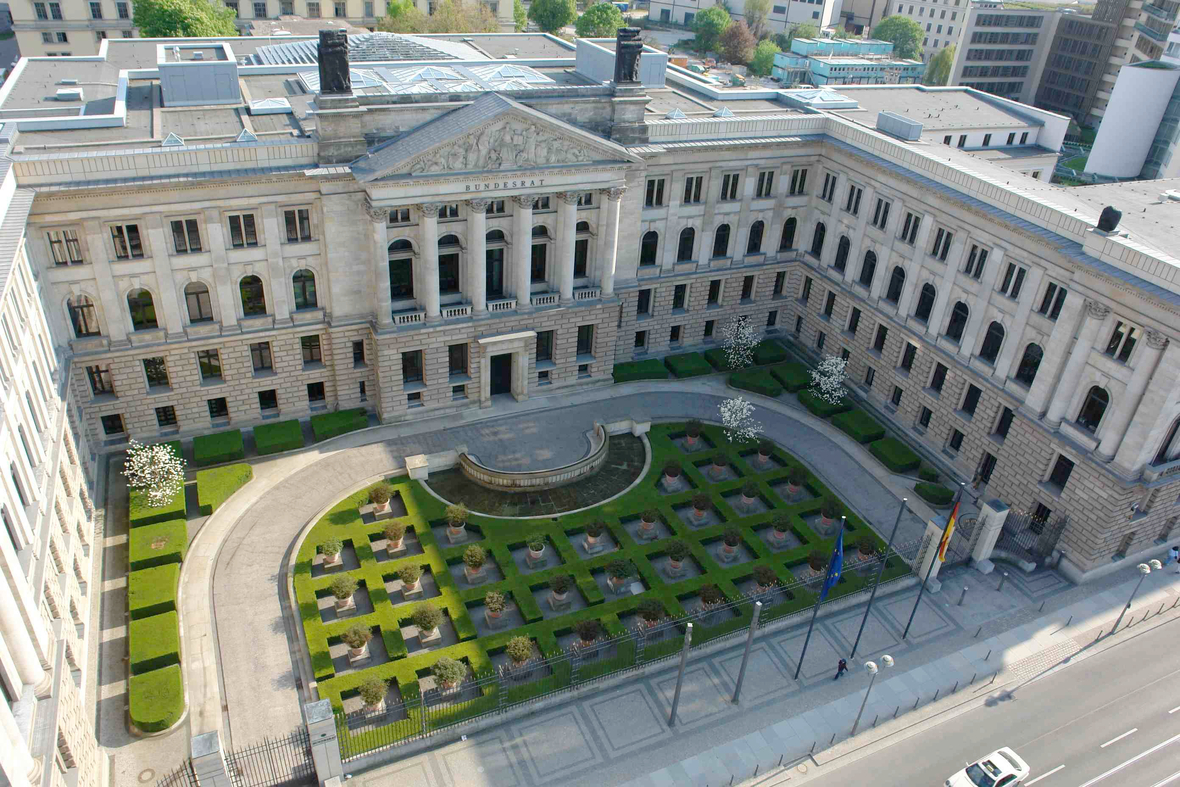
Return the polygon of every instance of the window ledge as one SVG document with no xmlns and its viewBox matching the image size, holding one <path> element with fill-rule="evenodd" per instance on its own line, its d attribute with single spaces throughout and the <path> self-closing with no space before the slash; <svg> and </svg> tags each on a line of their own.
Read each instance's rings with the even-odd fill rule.
<svg viewBox="0 0 1180 787">
<path fill-rule="evenodd" d="M 270 410 L 262 411 L 260 416 L 262 420 L 269 420 L 278 419 L 281 414 L 276 408 L 273 412 Z"/>
<path fill-rule="evenodd" d="M 855 332 L 847 330 L 840 332 L 840 334 L 842 337 L 851 341 L 855 339 Z"/>
<path fill-rule="evenodd" d="M 310 362 L 304 362 L 302 368 L 303 371 L 321 370 L 325 368 L 325 366 L 322 361 L 314 361 Z"/>
<path fill-rule="evenodd" d="M 171 386 L 157 385 L 159 386 L 149 386 L 147 390 L 147 396 L 154 396 L 168 394 L 172 392 Z"/>
<path fill-rule="evenodd" d="M 672 315 L 682 315 L 687 313 L 686 309 L 682 307 L 674 307 L 671 312 Z"/>
<path fill-rule="evenodd" d="M 253 377 L 256 379 L 275 377 L 277 373 L 271 368 L 269 369 L 261 369 L 253 371 Z"/>
<path fill-rule="evenodd" d="M 354 361 L 353 369 L 364 369 L 368 368 L 367 362 L 362 361 Z"/>
<path fill-rule="evenodd" d="M 909 379 L 911 375 L 910 371 L 900 366 L 895 367 L 895 374 L 900 377 L 904 379 Z"/>
<path fill-rule="evenodd" d="M 592 363 L 596 361 L 596 357 L 592 354 L 588 353 L 581 353 L 576 356 L 575 362 L 580 365 Z"/>
<path fill-rule="evenodd" d="M 207 388 L 220 386 L 225 384 L 224 378 L 212 378 L 208 379 L 202 379 L 201 383 L 201 387 Z"/>
<path fill-rule="evenodd" d="M 712 310 L 721 309 L 722 305 L 719 303 L 713 302 L 715 303 L 708 303 L 706 307 L 707 310 Z"/>
<path fill-rule="evenodd" d="M 996 433 L 993 433 L 987 436 L 995 445 L 1000 446 L 1004 445 L 1006 438 Z"/>
<path fill-rule="evenodd" d="M 228 416 L 220 416 L 218 417 L 211 417 L 211 426 L 215 428 L 230 426 L 230 420 Z"/>
<path fill-rule="evenodd" d="M 426 389 L 425 383 L 421 381 L 415 381 L 411 382 L 403 382 L 403 392 L 408 393 L 423 391 Z"/>
<path fill-rule="evenodd" d="M 327 410 L 327 403 L 309 403 L 309 412 L 322 412 Z"/>
<path fill-rule="evenodd" d="M 92 403 L 99 403 L 114 402 L 118 400 L 117 394 L 113 393 L 108 393 L 92 394 Z"/>
<path fill-rule="evenodd" d="M 556 364 L 551 360 L 547 359 L 545 360 L 538 360 L 535 365 L 536 371 L 544 371 L 556 369 Z"/>
<path fill-rule="evenodd" d="M 449 383 L 454 384 L 466 384 L 472 382 L 472 379 L 468 373 L 456 373 L 452 372 L 449 376 Z"/>
<path fill-rule="evenodd" d="M 953 411 L 956 416 L 965 422 L 970 423 L 973 419 L 973 415 L 961 409 L 957 409 Z"/>
<path fill-rule="evenodd" d="M 649 312 L 648 313 L 638 314 L 636 318 L 637 322 L 644 322 L 653 319 L 653 315 Z"/>
<path fill-rule="evenodd" d="M 878 359 L 882 359 L 882 351 L 875 349 L 871 349 L 867 351 L 868 356 Z"/>
<path fill-rule="evenodd" d="M 911 428 L 914 432 L 920 435 L 925 435 L 928 430 L 920 425 L 915 425 Z"/>
<path fill-rule="evenodd" d="M 1045 481 L 1038 484 L 1039 489 L 1049 495 L 1057 499 L 1060 499 L 1063 492 L 1063 488 Z"/>
<path fill-rule="evenodd" d="M 955 451 L 948 446 L 941 451 L 946 456 L 954 460 L 958 460 L 959 452 Z"/>
<path fill-rule="evenodd" d="M 925 393 L 932 398 L 938 400 L 941 398 L 941 391 L 935 389 L 931 387 L 927 387 L 923 389 Z"/>
</svg>

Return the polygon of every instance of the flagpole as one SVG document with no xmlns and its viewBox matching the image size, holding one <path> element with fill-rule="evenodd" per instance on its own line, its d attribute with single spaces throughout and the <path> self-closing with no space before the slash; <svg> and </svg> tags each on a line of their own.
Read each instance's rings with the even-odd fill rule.
<svg viewBox="0 0 1180 787">
<path fill-rule="evenodd" d="M 905 640 L 907 636 L 913 621 L 928 580 L 936 563 L 939 559 L 936 546 L 936 551 L 927 570 L 926 574 L 920 586 L 919 593 L 903 634 L 902 639 Z M 950 519 L 948 519 L 947 526 L 949 527 L 957 510 L 957 507 L 961 499 L 963 484 L 960 484 L 960 488 L 951 509 Z"/>
<path fill-rule="evenodd" d="M 823 590 L 821 585 L 821 590 L 817 595 L 817 600 L 813 609 L 813 615 L 811 619 L 803 647 L 796 670 L 794 674 L 794 680 L 798 680 L 803 662 L 806 654 L 813 629 L 818 613 L 819 608 L 823 600 L 824 596 Z M 841 527 L 838 537 L 842 536 L 844 528 L 846 517 L 842 515 L 841 520 Z M 830 574 L 832 557 L 829 561 L 828 575 Z M 827 580 L 827 576 L 825 574 L 825 584 Z"/>
<path fill-rule="evenodd" d="M 875 598 L 884 570 L 886 566 L 891 548 L 899 526 L 901 517 L 906 508 L 908 498 L 903 498 L 900 505 L 894 525 L 885 550 L 884 555 L 873 586 L 868 604 L 849 658 L 854 658 Z"/>
</svg>

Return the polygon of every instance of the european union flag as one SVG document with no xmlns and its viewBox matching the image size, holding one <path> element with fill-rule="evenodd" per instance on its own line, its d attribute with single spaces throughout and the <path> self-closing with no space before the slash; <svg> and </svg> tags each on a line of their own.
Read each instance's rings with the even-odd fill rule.
<svg viewBox="0 0 1180 787">
<path fill-rule="evenodd" d="M 830 561 L 826 578 L 820 594 L 821 601 L 825 598 L 830 589 L 836 585 L 839 580 L 841 574 L 843 561 L 843 527 L 841 527 Z"/>
</svg>

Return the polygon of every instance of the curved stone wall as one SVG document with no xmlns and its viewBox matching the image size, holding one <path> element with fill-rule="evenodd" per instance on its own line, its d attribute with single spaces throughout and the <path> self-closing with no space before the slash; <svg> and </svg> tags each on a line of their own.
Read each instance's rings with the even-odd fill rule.
<svg viewBox="0 0 1180 787">
<path fill-rule="evenodd" d="M 518 472 L 497 470 L 484 466 L 466 453 L 459 454 L 459 466 L 464 475 L 473 482 L 488 489 L 511 492 L 543 490 L 561 486 L 593 474 L 601 468 L 608 456 L 609 435 L 603 424 L 596 422 L 590 433 L 591 449 L 586 457 L 568 465 L 552 469 Z"/>
</svg>

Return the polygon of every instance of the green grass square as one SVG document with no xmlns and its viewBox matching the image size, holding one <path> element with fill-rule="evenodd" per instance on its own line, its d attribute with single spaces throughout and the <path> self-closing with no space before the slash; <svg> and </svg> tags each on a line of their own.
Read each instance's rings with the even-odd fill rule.
<svg viewBox="0 0 1180 787">
<path fill-rule="evenodd" d="M 186 511 L 185 493 L 182 487 L 168 504 L 158 507 L 151 507 L 148 502 L 148 495 L 143 491 L 135 489 L 129 489 L 129 498 L 128 515 L 130 527 L 134 528 L 185 517 Z"/>
<path fill-rule="evenodd" d="M 180 563 L 169 563 L 159 566 L 130 572 L 128 576 L 128 605 L 130 617 L 135 620 L 175 610 Z"/>
<path fill-rule="evenodd" d="M 179 640 L 178 617 L 175 610 L 146 618 L 130 621 L 128 632 L 129 664 L 133 675 L 139 675 L 174 664 L 179 664 L 180 645 Z"/>
<path fill-rule="evenodd" d="M 243 462 L 199 471 L 196 475 L 198 494 L 199 510 L 202 515 L 209 516 L 235 492 L 252 479 L 253 475 L 251 466 Z"/>
<path fill-rule="evenodd" d="M 130 570 L 135 571 L 171 563 L 181 563 L 186 552 L 188 539 L 186 519 L 175 519 L 134 528 L 130 530 L 128 538 L 129 558 Z"/>
</svg>

